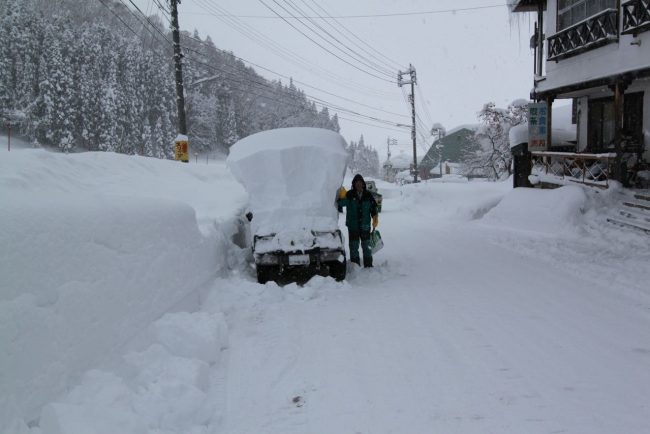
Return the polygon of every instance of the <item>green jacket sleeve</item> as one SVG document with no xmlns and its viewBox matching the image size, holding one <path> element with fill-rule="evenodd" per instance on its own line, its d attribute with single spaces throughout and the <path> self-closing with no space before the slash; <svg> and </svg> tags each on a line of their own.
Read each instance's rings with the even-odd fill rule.
<svg viewBox="0 0 650 434">
<path fill-rule="evenodd" d="M 376 201 L 372 195 L 371 194 L 370 209 L 370 213 L 371 217 L 375 217 L 378 214 L 377 205 Z"/>
</svg>

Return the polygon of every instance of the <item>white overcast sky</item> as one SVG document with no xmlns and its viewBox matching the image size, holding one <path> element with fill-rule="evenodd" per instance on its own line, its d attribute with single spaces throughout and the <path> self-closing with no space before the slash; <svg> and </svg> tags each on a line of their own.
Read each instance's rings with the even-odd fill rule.
<svg viewBox="0 0 650 434">
<path fill-rule="evenodd" d="M 192 31 L 196 28 L 202 38 L 209 35 L 218 48 L 232 50 L 234 54 L 313 87 L 298 84 L 306 93 L 353 111 L 398 123 L 410 124 L 410 109 L 397 85 L 374 77 L 358 70 L 340 60 L 315 44 L 274 14 L 263 2 L 282 15 L 288 15 L 279 5 L 289 8 L 292 3 L 315 16 L 309 7 L 324 15 L 316 4 L 333 16 L 371 15 L 452 10 L 456 11 L 401 16 L 358 18 L 339 18 L 335 21 L 318 20 L 321 26 L 348 46 L 375 63 L 389 63 L 384 68 L 393 75 L 384 78 L 395 81 L 398 64 L 405 70 L 410 63 L 416 68 L 419 90 L 416 94 L 416 101 L 426 103 L 426 110 L 418 103 L 418 112 L 427 129 L 434 122 L 439 122 L 449 130 L 459 125 L 477 123 L 476 113 L 486 101 L 494 101 L 498 106 L 505 107 L 515 99 L 528 98 L 532 83 L 533 58 L 528 45 L 532 23 L 527 17 L 511 17 L 503 0 L 192 0 L 183 0 L 179 7 L 179 21 L 182 29 Z M 387 136 L 396 137 L 400 143 L 410 142 L 410 130 L 393 131 L 340 119 L 341 133 L 349 140 L 357 140 L 360 134 L 384 156 Z M 330 50 L 362 69 L 371 69 L 346 56 L 304 28 L 297 20 L 289 18 L 292 23 Z M 223 12 L 242 17 L 234 19 L 240 27 L 251 26 L 257 33 L 257 41 L 227 23 L 227 19 L 217 16 Z M 137 0 L 142 9 L 153 14 L 157 11 L 152 0 Z M 256 68 L 258 73 L 270 79 L 280 78 L 272 73 Z M 339 116 L 373 123 L 339 111 Z M 337 46 L 341 45 L 322 32 L 318 31 Z M 273 46 L 264 45 L 259 40 L 270 41 Z M 278 55 L 280 48 L 291 55 Z M 466 12 L 458 9 L 480 7 Z M 298 62 L 307 63 L 307 68 L 300 67 Z"/>
</svg>

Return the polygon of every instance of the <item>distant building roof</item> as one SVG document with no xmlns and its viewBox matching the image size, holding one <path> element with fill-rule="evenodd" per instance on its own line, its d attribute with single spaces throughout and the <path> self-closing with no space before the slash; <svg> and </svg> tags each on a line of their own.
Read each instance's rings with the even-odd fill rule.
<svg viewBox="0 0 650 434">
<path fill-rule="evenodd" d="M 453 134 L 461 130 L 466 130 L 475 131 L 479 128 L 480 124 L 463 124 L 451 129 L 451 130 L 447 131 L 446 136 L 453 135 Z"/>
<path fill-rule="evenodd" d="M 437 164 L 441 157 L 443 161 L 460 162 L 464 154 L 470 152 L 478 146 L 474 138 L 474 133 L 478 128 L 478 124 L 465 124 L 451 129 L 445 136 L 440 139 L 435 141 L 425 156 L 422 165 L 426 166 L 430 168 Z M 439 150 L 438 145 L 442 146 Z"/>
</svg>

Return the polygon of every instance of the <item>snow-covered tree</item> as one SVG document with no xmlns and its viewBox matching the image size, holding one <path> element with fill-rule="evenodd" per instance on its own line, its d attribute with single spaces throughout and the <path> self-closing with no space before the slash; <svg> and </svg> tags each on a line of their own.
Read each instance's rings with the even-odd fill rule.
<svg viewBox="0 0 650 434">
<path fill-rule="evenodd" d="M 72 149 L 107 150 L 169 158 L 173 156 L 173 140 L 178 134 L 174 74 L 169 43 L 143 29 L 150 24 L 139 21 L 120 1 L 86 2 L 78 0 L 1 0 L 0 8 L 0 117 L 20 112 L 18 127 L 34 141 L 68 151 Z M 195 150 L 208 151 L 220 148 L 225 150 L 239 138 L 266 129 L 291 126 L 316 126 L 339 131 L 338 118 L 325 108 L 319 111 L 290 78 L 288 87 L 280 81 L 269 82 L 230 53 L 218 49 L 207 36 L 203 41 L 197 32 L 184 38 L 185 52 L 184 65 L 187 101 L 186 105 L 190 144 Z M 158 17 L 149 17 L 162 33 L 168 31 Z M 188 85 L 201 79 L 207 79 L 196 87 Z"/>
<path fill-rule="evenodd" d="M 378 177 L 380 173 L 380 168 L 379 155 L 375 149 L 365 144 L 365 140 L 362 134 L 358 142 L 351 141 L 347 148 L 348 154 L 349 154 L 348 165 L 349 170 L 354 173 L 360 173 L 364 176 Z"/>
<path fill-rule="evenodd" d="M 511 104 L 505 109 L 497 108 L 493 101 L 484 105 L 478 116 L 481 124 L 475 134 L 476 141 L 480 145 L 479 149 L 463 156 L 463 172 L 467 175 L 484 176 L 493 180 L 498 180 L 511 175 L 512 156 L 509 147 L 508 136 L 511 127 L 526 121 L 527 117 L 527 108 L 520 104 Z"/>
</svg>

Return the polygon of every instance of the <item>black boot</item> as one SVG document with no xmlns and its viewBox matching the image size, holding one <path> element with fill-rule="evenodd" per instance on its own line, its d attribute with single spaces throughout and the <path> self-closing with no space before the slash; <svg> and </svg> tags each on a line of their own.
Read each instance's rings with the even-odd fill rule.
<svg viewBox="0 0 650 434">
<path fill-rule="evenodd" d="M 364 267 L 369 268 L 373 267 L 373 262 L 372 257 L 368 258 L 365 258 L 364 256 Z"/>
<path fill-rule="evenodd" d="M 356 264 L 360 266 L 360 259 L 358 258 L 353 258 L 352 257 L 351 262 Z"/>
</svg>

